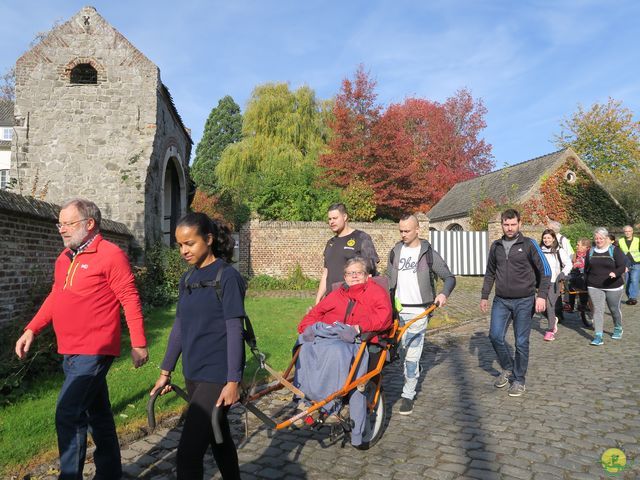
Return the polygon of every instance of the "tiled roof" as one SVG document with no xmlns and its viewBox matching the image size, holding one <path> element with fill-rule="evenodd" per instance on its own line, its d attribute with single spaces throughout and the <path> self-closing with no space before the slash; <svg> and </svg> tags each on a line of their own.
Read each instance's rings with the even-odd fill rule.
<svg viewBox="0 0 640 480">
<path fill-rule="evenodd" d="M 60 209 L 58 205 L 33 198 L 34 197 L 25 196 L 5 190 L 0 190 L 0 211 L 18 212 L 25 216 L 51 220 L 52 223 L 58 220 L 58 216 Z M 115 233 L 131 237 L 133 235 L 125 224 L 107 219 L 103 218 L 101 222 L 101 231 Z"/>
<path fill-rule="evenodd" d="M 0 100 L 0 126 L 15 126 L 14 109 L 14 102 L 7 100 Z"/>
<path fill-rule="evenodd" d="M 504 168 L 470 180 L 456 184 L 427 214 L 431 221 L 441 221 L 451 218 L 467 216 L 470 211 L 481 201 L 485 199 L 492 199 L 498 203 L 509 201 L 520 201 L 540 179 L 546 172 L 554 168 L 558 162 L 564 158 L 567 148 L 555 152 Z"/>
<path fill-rule="evenodd" d="M 167 87 L 161 82 L 161 91 L 167 102 L 171 111 L 176 118 L 177 121 L 184 132 L 189 142 L 193 144 L 190 133 L 190 130 L 186 128 L 181 117 L 178 112 L 172 97 Z"/>
</svg>

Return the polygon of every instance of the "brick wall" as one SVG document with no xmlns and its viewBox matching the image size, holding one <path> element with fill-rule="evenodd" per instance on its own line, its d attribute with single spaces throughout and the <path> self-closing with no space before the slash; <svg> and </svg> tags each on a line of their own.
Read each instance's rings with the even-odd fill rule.
<svg viewBox="0 0 640 480">
<path fill-rule="evenodd" d="M 265 274 L 276 277 L 286 277 L 299 265 L 306 276 L 319 279 L 322 273 L 324 248 L 332 233 L 325 222 L 268 222 L 253 220 L 240 228 L 239 246 L 240 250 L 239 271 L 246 276 Z M 400 240 L 397 223 L 367 223 L 351 222 L 350 226 L 368 233 L 372 238 L 380 259 L 379 270 L 383 272 L 386 268 L 388 254 L 395 243 Z M 419 215 L 421 231 L 424 235 L 428 235 L 429 227 L 427 218 Z"/>
<path fill-rule="evenodd" d="M 50 289 L 55 260 L 62 250 L 63 245 L 55 224 L 58 218 L 59 206 L 22 196 L 0 189 L 0 324 L 14 320 L 26 322 L 39 306 Z M 132 236 L 124 225 L 104 219 L 102 229 L 104 236 L 118 245 L 129 254 Z"/>
</svg>

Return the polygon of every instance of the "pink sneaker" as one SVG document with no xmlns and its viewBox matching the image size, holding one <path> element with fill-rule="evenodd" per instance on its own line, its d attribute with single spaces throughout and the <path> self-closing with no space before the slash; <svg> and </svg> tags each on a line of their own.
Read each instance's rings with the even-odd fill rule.
<svg viewBox="0 0 640 480">
<path fill-rule="evenodd" d="M 544 341 L 554 341 L 555 339 L 555 333 L 552 331 L 550 330 L 546 332 L 544 336 Z"/>
</svg>

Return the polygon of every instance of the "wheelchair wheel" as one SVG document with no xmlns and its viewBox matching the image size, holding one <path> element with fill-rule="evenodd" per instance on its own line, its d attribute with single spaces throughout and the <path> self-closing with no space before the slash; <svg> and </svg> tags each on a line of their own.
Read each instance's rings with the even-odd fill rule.
<svg viewBox="0 0 640 480">
<path fill-rule="evenodd" d="M 375 445 L 382 435 L 384 427 L 386 415 L 386 408 L 384 392 L 381 387 L 378 399 L 375 405 L 371 406 L 375 395 L 375 388 L 370 388 L 367 393 L 368 410 L 363 437 L 363 444 L 358 448 L 365 450 Z"/>
<path fill-rule="evenodd" d="M 581 319 L 585 328 L 589 329 L 593 329 L 593 308 L 591 300 L 589 299 L 588 303 L 580 312 Z"/>
<path fill-rule="evenodd" d="M 593 322 L 592 315 L 591 311 L 581 311 L 580 313 L 581 319 L 585 328 L 589 329 L 593 329 Z"/>
</svg>

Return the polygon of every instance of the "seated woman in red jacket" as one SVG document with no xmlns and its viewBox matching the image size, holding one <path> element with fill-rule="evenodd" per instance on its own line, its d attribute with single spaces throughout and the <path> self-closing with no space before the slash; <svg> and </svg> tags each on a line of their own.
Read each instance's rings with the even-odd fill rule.
<svg viewBox="0 0 640 480">
<path fill-rule="evenodd" d="M 371 279 L 367 269 L 367 261 L 360 256 L 348 260 L 344 268 L 345 283 L 330 293 L 306 314 L 298 326 L 300 351 L 296 364 L 296 373 L 294 384 L 304 392 L 306 401 L 318 401 L 339 389 L 346 379 L 354 357 L 359 349 L 355 339 L 358 334 L 372 331 L 377 332 L 389 329 L 392 324 L 392 310 L 389 293 L 381 286 Z M 362 393 L 356 390 L 349 395 L 350 418 L 353 422 L 350 434 L 352 446 L 362 449 L 366 412 L 366 399 Z M 322 415 L 329 416 L 340 411 L 342 404 L 342 400 L 327 403 L 322 409 Z M 365 351 L 355 377 L 366 374 L 369 359 L 368 352 Z"/>
<path fill-rule="evenodd" d="M 337 322 L 352 326 L 359 333 L 371 331 L 381 331 L 390 328 L 392 324 L 392 308 L 388 291 L 371 279 L 371 275 L 367 271 L 367 262 L 365 258 L 355 256 L 347 261 L 344 268 L 344 276 L 345 282 L 338 288 L 333 290 L 322 300 L 307 313 L 298 326 L 298 333 L 303 333 L 306 328 L 318 322 L 329 324 Z"/>
</svg>

